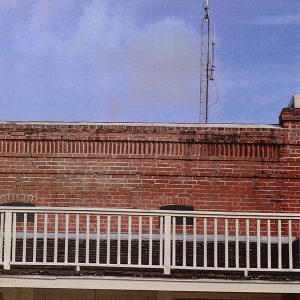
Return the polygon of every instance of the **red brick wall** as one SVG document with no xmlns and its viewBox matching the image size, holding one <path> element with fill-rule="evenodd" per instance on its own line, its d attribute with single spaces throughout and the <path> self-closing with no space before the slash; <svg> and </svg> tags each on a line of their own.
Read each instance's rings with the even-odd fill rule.
<svg viewBox="0 0 300 300">
<path fill-rule="evenodd" d="M 284 109 L 278 126 L 202 125 L 173 125 L 121 124 L 15 123 L 9 122 L 0 124 L 0 204 L 12 201 L 23 201 L 45 206 L 85 206 L 159 209 L 159 205 L 172 204 L 184 204 L 193 206 L 198 210 L 259 211 L 300 211 L 299 163 L 300 153 L 300 109 Z"/>
</svg>

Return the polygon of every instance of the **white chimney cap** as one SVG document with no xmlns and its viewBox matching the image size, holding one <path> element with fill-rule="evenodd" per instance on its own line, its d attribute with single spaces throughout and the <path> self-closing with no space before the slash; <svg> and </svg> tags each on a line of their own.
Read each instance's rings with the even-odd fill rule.
<svg viewBox="0 0 300 300">
<path fill-rule="evenodd" d="M 288 108 L 300 108 L 300 94 L 295 94 L 292 98 L 288 106 Z"/>
</svg>

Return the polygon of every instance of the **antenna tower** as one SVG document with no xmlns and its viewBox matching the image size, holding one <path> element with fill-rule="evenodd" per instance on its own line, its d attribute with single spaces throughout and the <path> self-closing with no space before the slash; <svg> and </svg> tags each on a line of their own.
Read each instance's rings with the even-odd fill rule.
<svg viewBox="0 0 300 300">
<path fill-rule="evenodd" d="M 215 27 L 214 30 L 214 34 L 213 38 L 212 45 L 210 45 L 210 24 L 209 9 L 208 0 L 205 0 L 203 4 L 204 16 L 202 20 L 201 35 L 201 51 L 200 74 L 200 106 L 199 123 L 208 123 L 209 94 L 209 81 L 214 80 L 213 73 L 215 68 L 214 63 L 215 36 Z M 212 54 L 210 58 L 211 52 Z"/>
</svg>

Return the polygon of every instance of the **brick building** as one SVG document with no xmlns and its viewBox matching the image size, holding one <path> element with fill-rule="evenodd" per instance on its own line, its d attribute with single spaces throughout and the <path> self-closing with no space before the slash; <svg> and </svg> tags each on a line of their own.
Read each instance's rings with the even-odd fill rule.
<svg viewBox="0 0 300 300">
<path fill-rule="evenodd" d="M 295 96 L 289 107 L 282 110 L 278 125 L 204 124 L 172 124 L 4 122 L 0 123 L 0 270 L 0 285 L 5 299 L 142 299 L 253 299 L 253 291 L 257 299 L 296 299 L 299 292 L 299 255 L 300 187 L 299 183 L 300 157 L 300 100 Z"/>
</svg>

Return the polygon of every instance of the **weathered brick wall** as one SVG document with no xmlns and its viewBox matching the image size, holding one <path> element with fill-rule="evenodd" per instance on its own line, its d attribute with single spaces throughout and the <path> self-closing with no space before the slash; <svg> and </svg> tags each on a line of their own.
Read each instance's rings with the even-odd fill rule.
<svg viewBox="0 0 300 300">
<path fill-rule="evenodd" d="M 171 204 L 182 204 L 194 206 L 196 210 L 245 211 L 300 211 L 299 163 L 300 153 L 300 109 L 284 109 L 281 115 L 280 126 L 215 125 L 169 125 L 141 124 L 21 123 L 4 122 L 0 124 L 0 203 L 19 201 L 29 202 L 45 206 L 85 206 L 159 209 L 160 205 Z"/>
</svg>

